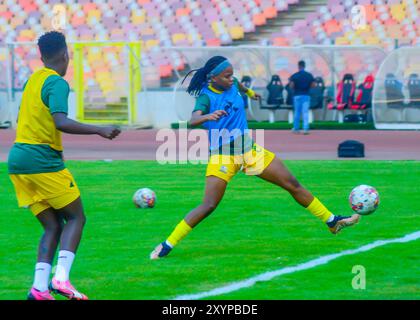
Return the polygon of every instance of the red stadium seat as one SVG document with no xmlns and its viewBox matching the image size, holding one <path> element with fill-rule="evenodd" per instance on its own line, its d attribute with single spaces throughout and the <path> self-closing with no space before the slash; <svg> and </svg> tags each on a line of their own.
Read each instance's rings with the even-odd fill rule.
<svg viewBox="0 0 420 320">
<path fill-rule="evenodd" d="M 366 19 L 368 23 L 370 23 L 374 20 L 377 19 L 377 13 L 375 5 L 371 4 L 368 4 L 364 5 L 364 6 L 366 14 Z"/>
<path fill-rule="evenodd" d="M 0 16 L 6 19 L 7 20 L 11 20 L 12 16 L 13 18 L 13 13 L 9 11 L 2 11 L 4 12 L 0 12 Z"/>
<path fill-rule="evenodd" d="M 343 78 L 337 85 L 337 91 L 336 102 L 335 104 L 331 103 L 328 104 L 328 109 L 333 110 L 331 109 L 343 110 L 352 106 L 354 101 L 355 88 L 356 88 L 354 79 L 352 74 L 345 74 Z"/>
<path fill-rule="evenodd" d="M 264 14 L 257 14 L 253 16 L 253 23 L 257 26 L 261 26 L 265 24 L 266 22 L 266 16 L 265 18 Z"/>
<path fill-rule="evenodd" d="M 172 76 L 172 72 L 173 70 L 171 65 L 160 65 L 159 68 L 159 73 L 161 78 L 171 77 Z"/>
<path fill-rule="evenodd" d="M 211 47 L 212 46 L 221 46 L 221 40 L 217 38 L 212 38 L 214 39 L 207 39 L 206 41 L 206 45 Z"/>
<path fill-rule="evenodd" d="M 272 40 L 272 44 L 275 46 L 289 46 L 289 40 L 286 38 L 277 37 Z"/>
<path fill-rule="evenodd" d="M 78 12 L 72 15 L 70 22 L 73 26 L 74 27 L 80 26 L 86 24 L 86 18 L 82 12 Z"/>
<path fill-rule="evenodd" d="M 358 93 L 355 100 L 355 103 L 350 106 L 351 109 L 356 110 L 363 110 L 367 109 L 371 107 L 372 99 L 372 95 L 374 82 L 374 78 L 373 75 L 368 75 L 365 79 L 363 83 L 358 86 Z"/>
<path fill-rule="evenodd" d="M 342 31 L 341 23 L 338 21 L 334 19 L 333 19 L 326 21 L 324 24 L 324 28 L 326 32 L 329 36 L 334 33 L 336 33 Z"/>
<path fill-rule="evenodd" d="M 83 10 L 84 11 L 86 15 L 91 11 L 93 10 L 97 10 L 97 5 L 94 3 L 87 3 L 82 6 Z"/>
<path fill-rule="evenodd" d="M 29 66 L 32 71 L 34 71 L 40 68 L 42 68 L 43 64 L 41 60 L 40 62 L 40 59 L 34 59 L 29 62 Z"/>
<path fill-rule="evenodd" d="M 176 15 L 177 17 L 184 16 L 189 16 L 191 14 L 191 10 L 188 8 L 180 8 L 176 10 Z"/>
<path fill-rule="evenodd" d="M 274 7 L 270 7 L 266 8 L 263 12 L 264 16 L 268 19 L 271 19 L 277 17 L 277 9 Z"/>
</svg>

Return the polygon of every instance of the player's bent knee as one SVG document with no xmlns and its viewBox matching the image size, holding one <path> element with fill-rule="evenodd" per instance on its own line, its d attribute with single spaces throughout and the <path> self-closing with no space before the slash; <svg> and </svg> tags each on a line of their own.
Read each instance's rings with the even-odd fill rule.
<svg viewBox="0 0 420 320">
<path fill-rule="evenodd" d="M 85 215 L 83 213 L 79 219 L 78 219 L 81 225 L 84 226 L 85 226 L 85 225 L 87 221 L 87 219 Z"/>
<path fill-rule="evenodd" d="M 203 204 L 204 208 L 207 215 L 211 214 L 217 207 L 217 206 L 218 205 L 213 202 L 206 202 L 204 203 Z"/>
<path fill-rule="evenodd" d="M 74 223 L 76 223 L 82 227 L 85 225 L 87 220 L 85 215 L 82 213 L 83 214 L 70 215 L 66 217 L 66 219 L 67 223 L 71 221 Z"/>
</svg>

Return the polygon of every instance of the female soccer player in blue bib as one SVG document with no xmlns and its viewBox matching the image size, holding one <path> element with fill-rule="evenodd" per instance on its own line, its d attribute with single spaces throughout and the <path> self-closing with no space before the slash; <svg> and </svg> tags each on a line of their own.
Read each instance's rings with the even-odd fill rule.
<svg viewBox="0 0 420 320">
<path fill-rule="evenodd" d="M 167 256 L 174 247 L 200 222 L 214 211 L 223 197 L 228 184 L 238 171 L 242 170 L 249 175 L 255 175 L 284 189 L 302 206 L 325 223 L 333 234 L 338 233 L 342 228 L 353 225 L 358 222 L 360 216 L 356 213 L 350 217 L 336 216 L 329 211 L 322 203 L 300 184 L 275 154 L 256 144 L 249 136 L 244 103 L 240 91 L 246 94 L 252 99 L 260 99 L 259 95 L 242 85 L 233 76 L 233 68 L 231 64 L 224 56 L 214 56 L 206 62 L 204 66 L 196 71 L 187 89 L 190 95 L 197 97 L 195 107 L 190 122 L 192 126 L 202 125 L 209 130 L 210 156 L 206 174 L 206 184 L 204 200 L 200 205 L 187 214 L 183 220 L 178 224 L 168 238 L 157 246 L 150 255 L 150 259 L 157 259 Z"/>
</svg>

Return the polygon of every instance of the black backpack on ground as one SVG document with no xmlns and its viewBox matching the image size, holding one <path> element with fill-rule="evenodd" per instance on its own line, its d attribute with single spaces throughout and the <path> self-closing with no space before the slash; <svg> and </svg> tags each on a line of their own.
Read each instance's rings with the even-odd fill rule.
<svg viewBox="0 0 420 320">
<path fill-rule="evenodd" d="M 364 144 L 358 141 L 354 140 L 346 140 L 339 144 L 338 149 L 338 157 L 345 157 L 362 158 L 365 156 L 364 149 Z"/>
</svg>

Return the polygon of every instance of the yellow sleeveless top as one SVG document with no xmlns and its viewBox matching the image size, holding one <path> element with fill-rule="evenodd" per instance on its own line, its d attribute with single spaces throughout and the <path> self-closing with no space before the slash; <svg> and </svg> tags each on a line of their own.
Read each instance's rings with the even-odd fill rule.
<svg viewBox="0 0 420 320">
<path fill-rule="evenodd" d="M 15 143 L 38 144 L 46 144 L 58 151 L 63 151 L 61 132 L 56 129 L 54 121 L 49 109 L 42 100 L 41 93 L 44 83 L 49 76 L 54 75 L 60 75 L 52 69 L 44 68 L 31 75 L 31 76 L 26 84 L 23 94 L 19 112 Z"/>
</svg>

